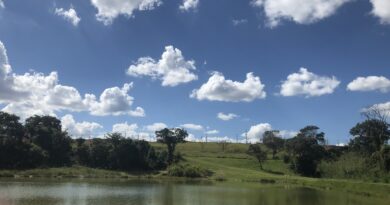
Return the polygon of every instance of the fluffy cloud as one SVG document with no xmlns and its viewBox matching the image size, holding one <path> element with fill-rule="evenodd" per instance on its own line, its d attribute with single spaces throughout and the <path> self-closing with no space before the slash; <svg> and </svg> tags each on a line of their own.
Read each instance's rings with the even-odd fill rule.
<svg viewBox="0 0 390 205">
<path fill-rule="evenodd" d="M 87 121 L 80 122 L 76 122 L 73 117 L 72 115 L 68 114 L 61 118 L 62 128 L 63 130 L 68 132 L 71 136 L 75 138 L 84 137 L 84 138 L 89 137 L 97 136 L 97 131 L 98 131 L 103 128 L 100 124 L 93 122 L 85 122 Z"/>
<path fill-rule="evenodd" d="M 133 17 L 133 12 L 137 10 L 141 11 L 152 10 L 161 5 L 163 1 L 159 0 L 91 0 L 92 5 L 99 11 L 96 15 L 97 20 L 103 22 L 106 26 L 112 23 L 114 19 L 120 15 L 123 15 L 127 17 Z"/>
<path fill-rule="evenodd" d="M 149 132 L 154 133 L 154 132 L 168 127 L 165 123 L 158 122 L 160 123 L 154 123 L 150 125 L 145 126 L 144 129 Z"/>
<path fill-rule="evenodd" d="M 139 58 L 135 65 L 132 65 L 128 68 L 127 73 L 128 75 L 137 77 L 144 76 L 148 76 L 154 79 L 160 79 L 162 82 L 162 86 L 177 86 L 178 84 L 185 83 L 195 80 L 199 77 L 195 74 L 191 72 L 196 69 L 194 60 L 185 60 L 185 59 L 180 50 L 171 46 L 166 46 L 161 58 L 157 61 L 150 57 L 145 57 Z"/>
<path fill-rule="evenodd" d="M 386 0 L 370 0 L 370 1 L 372 4 L 373 8 L 371 12 L 373 15 L 379 18 L 381 23 L 384 24 L 390 24 L 390 1 Z"/>
<path fill-rule="evenodd" d="M 214 72 L 210 78 L 209 78 L 208 82 L 204 84 L 198 89 L 193 90 L 190 96 L 191 98 L 195 98 L 199 100 L 219 101 L 232 102 L 236 102 L 243 101 L 248 102 L 252 101 L 256 99 L 262 99 L 266 97 L 266 93 L 264 90 L 265 85 L 261 83 L 260 78 L 253 75 L 253 73 L 247 73 L 245 82 L 239 82 L 230 80 L 226 80 L 222 73 Z"/>
<path fill-rule="evenodd" d="M 55 10 L 55 14 L 62 17 L 63 18 L 71 23 L 72 23 L 73 26 L 77 26 L 79 23 L 81 19 L 77 14 L 76 10 L 75 9 L 71 7 L 69 10 L 66 10 L 62 8 L 56 8 Z"/>
<path fill-rule="evenodd" d="M 4 3 L 2 0 L 0 0 L 0 9 L 3 8 L 5 8 Z"/>
<path fill-rule="evenodd" d="M 138 107 L 134 110 L 131 109 L 133 102 L 133 98 L 127 94 L 132 87 L 132 83 L 130 84 L 124 84 L 123 88 L 116 87 L 108 88 L 104 90 L 100 97 L 98 101 L 97 101 L 95 96 L 91 95 L 86 95 L 86 100 L 90 106 L 90 110 L 92 115 L 104 116 L 109 115 L 127 115 L 140 117 L 145 116 L 144 110 L 140 107 Z"/>
<path fill-rule="evenodd" d="M 12 72 L 11 66 L 9 65 L 5 47 L 0 41 L 0 103 L 6 106 L 1 110 L 19 115 L 23 119 L 32 115 L 51 115 L 55 116 L 57 111 L 86 111 L 93 115 L 97 115 L 101 116 L 108 115 L 120 115 L 141 116 L 145 115 L 144 111 L 140 106 L 133 110 L 132 106 L 134 98 L 128 95 L 128 93 L 133 83 L 125 84 L 122 88 L 116 87 L 108 88 L 104 90 L 98 100 L 94 94 L 85 94 L 83 98 L 75 87 L 58 84 L 58 74 L 52 71 L 48 76 L 41 73 L 26 73 L 22 75 L 18 75 Z"/>
<path fill-rule="evenodd" d="M 354 80 L 347 85 L 347 90 L 354 91 L 371 91 L 378 90 L 384 93 L 390 91 L 390 80 L 385 77 L 381 76 L 369 76 L 367 77 L 359 77 Z"/>
<path fill-rule="evenodd" d="M 183 124 L 179 126 L 186 129 L 187 129 L 199 131 L 203 130 L 203 126 L 202 125 L 187 123 L 189 124 Z"/>
<path fill-rule="evenodd" d="M 271 27 L 275 27 L 279 25 L 282 20 L 290 20 L 300 24 L 308 24 L 313 23 L 328 17 L 336 13 L 337 9 L 346 3 L 352 0 L 309 0 L 311 1 L 303 0 L 253 0 L 252 5 L 259 8 L 263 8 L 265 14 L 267 18 L 267 24 Z"/>
<path fill-rule="evenodd" d="M 134 123 L 135 124 L 129 124 L 126 122 L 122 123 L 118 123 L 113 125 L 112 132 L 114 132 L 121 133 L 123 136 L 128 137 L 133 137 L 137 135 L 138 135 L 137 128 L 138 130 L 138 125 Z"/>
<path fill-rule="evenodd" d="M 251 126 L 249 130 L 246 134 L 248 138 L 248 141 L 252 143 L 253 142 L 259 142 L 262 137 L 264 133 L 264 132 L 272 130 L 272 126 L 268 123 L 262 123 L 255 125 Z"/>
<path fill-rule="evenodd" d="M 185 11 L 196 10 L 198 8 L 199 4 L 199 0 L 183 0 L 182 6 L 181 4 L 179 7 L 179 8 L 181 11 Z"/>
<path fill-rule="evenodd" d="M 390 101 L 388 102 L 383 103 L 375 104 L 367 108 L 362 109 L 362 112 L 370 111 L 371 109 L 381 112 L 378 114 L 380 114 L 385 117 L 390 117 Z"/>
<path fill-rule="evenodd" d="M 300 68 L 299 72 L 291 74 L 287 77 L 287 80 L 282 83 L 280 93 L 283 96 L 290 96 L 303 95 L 307 97 L 315 96 L 319 96 L 333 93 L 335 89 L 340 83 L 335 77 L 319 76 L 315 74 L 310 72 L 305 68 Z"/>
<path fill-rule="evenodd" d="M 220 120 L 228 121 L 233 119 L 239 116 L 233 113 L 224 114 L 223 112 L 220 112 L 217 114 L 217 118 L 222 119 Z"/>
</svg>

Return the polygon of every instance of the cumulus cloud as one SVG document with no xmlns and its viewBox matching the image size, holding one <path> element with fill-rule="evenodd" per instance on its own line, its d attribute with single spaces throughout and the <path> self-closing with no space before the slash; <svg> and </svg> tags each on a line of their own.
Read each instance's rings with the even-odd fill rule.
<svg viewBox="0 0 390 205">
<path fill-rule="evenodd" d="M 383 76 L 369 76 L 365 77 L 359 77 L 355 79 L 347 85 L 347 90 L 354 91 L 373 91 L 377 90 L 381 92 L 385 93 L 390 91 L 390 80 L 387 78 Z"/>
<path fill-rule="evenodd" d="M 161 130 L 168 127 L 165 123 L 159 122 L 158 123 L 154 123 L 150 125 L 145 126 L 144 129 L 149 132 L 154 133 L 156 131 Z"/>
<path fill-rule="evenodd" d="M 379 111 L 379 113 L 377 114 L 379 114 L 386 118 L 389 117 L 390 117 L 390 101 L 388 102 L 375 104 L 367 108 L 362 109 L 362 112 L 366 112 L 372 110 Z"/>
<path fill-rule="evenodd" d="M 63 8 L 56 8 L 55 10 L 55 14 L 63 18 L 68 21 L 74 26 L 78 26 L 79 23 L 81 19 L 77 14 L 76 10 L 72 7 L 68 9 L 70 10 L 66 10 Z"/>
<path fill-rule="evenodd" d="M 141 11 L 152 10 L 156 8 L 162 4 L 162 0 L 91 0 L 92 5 L 99 11 L 96 15 L 97 20 L 102 22 L 106 25 L 112 24 L 113 20 L 120 15 L 127 17 L 132 17 L 134 11 Z"/>
<path fill-rule="evenodd" d="M 76 138 L 80 138 L 93 137 L 98 135 L 97 131 L 98 131 L 103 128 L 103 126 L 95 122 L 85 122 L 87 121 L 80 122 L 76 122 L 73 117 L 72 115 L 68 114 L 61 118 L 62 129 L 68 132 L 72 137 Z"/>
<path fill-rule="evenodd" d="M 276 27 L 280 24 L 282 20 L 286 20 L 293 21 L 299 24 L 308 24 L 313 23 L 326 18 L 336 13 L 339 8 L 346 3 L 353 0 L 309 0 L 311 1 L 303 0 L 253 0 L 251 4 L 255 7 L 262 8 L 267 18 L 267 22 L 268 26 L 272 27 Z"/>
<path fill-rule="evenodd" d="M 125 84 L 122 88 L 116 87 L 108 88 L 104 90 L 98 100 L 94 94 L 86 93 L 83 98 L 77 89 L 73 87 L 59 84 L 58 76 L 57 72 L 51 72 L 48 76 L 41 73 L 27 73 L 20 75 L 13 73 L 11 67 L 8 62 L 5 46 L 0 42 L 0 103 L 6 106 L 1 110 L 19 115 L 23 119 L 32 115 L 51 115 L 56 116 L 56 111 L 75 111 L 79 112 L 84 111 L 88 112 L 93 115 L 105 116 L 106 115 L 120 115 L 141 116 L 145 115 L 144 110 L 140 107 L 132 109 L 134 98 L 128 95 L 128 93 L 133 83 Z"/>
<path fill-rule="evenodd" d="M 292 96 L 303 95 L 307 97 L 315 96 L 319 96 L 333 93 L 335 89 L 340 83 L 335 77 L 319 76 L 315 74 L 310 72 L 305 68 L 300 68 L 299 72 L 291 74 L 287 77 L 287 80 L 282 82 L 280 93 L 283 96 Z"/>
<path fill-rule="evenodd" d="M 381 23 L 384 24 L 390 24 L 390 1 L 386 0 L 370 0 L 371 3 L 373 7 L 372 12 L 371 10 L 372 15 L 373 15 L 379 18 Z"/>
<path fill-rule="evenodd" d="M 217 115 L 217 118 L 222 120 L 227 121 L 231 120 L 239 116 L 233 113 L 224 114 L 223 112 L 219 112 Z"/>
<path fill-rule="evenodd" d="M 264 133 L 264 132 L 273 130 L 272 129 L 272 126 L 268 123 L 262 123 L 255 125 L 251 126 L 247 133 L 246 133 L 248 140 L 248 142 L 254 143 L 255 142 L 259 142 L 262 137 Z M 245 133 L 244 134 L 245 136 Z"/>
<path fill-rule="evenodd" d="M 179 126 L 186 129 L 194 130 L 199 131 L 200 131 L 204 129 L 202 125 L 195 124 L 189 123 L 187 124 L 183 124 Z"/>
<path fill-rule="evenodd" d="M 128 124 L 127 122 L 123 122 L 125 123 L 120 123 L 114 124 L 112 128 L 112 132 L 116 132 L 121 134 L 126 137 L 129 137 L 138 135 L 137 128 L 138 130 L 138 125 L 136 123 L 132 124 Z"/>
<path fill-rule="evenodd" d="M 187 11 L 196 10 L 198 8 L 199 4 L 199 0 L 183 0 L 182 4 L 179 7 L 180 10 L 183 11 Z"/>
<path fill-rule="evenodd" d="M 137 77 L 144 76 L 148 76 L 154 79 L 160 79 L 162 82 L 162 86 L 169 86 L 173 87 L 183 83 L 187 83 L 194 80 L 198 78 L 196 74 L 192 73 L 193 70 L 196 70 L 195 61 L 191 60 L 185 60 L 185 59 L 180 50 L 171 46 L 166 46 L 161 58 L 157 61 L 150 57 L 145 57 L 139 58 L 135 65 L 131 65 L 128 69 L 127 72 L 128 75 Z"/>
<path fill-rule="evenodd" d="M 209 78 L 208 82 L 204 84 L 198 89 L 193 90 L 190 96 L 191 98 L 195 98 L 199 100 L 219 101 L 232 102 L 239 102 L 241 101 L 248 102 L 252 101 L 256 99 L 262 99 L 266 97 L 266 93 L 264 90 L 265 85 L 261 83 L 260 78 L 253 75 L 253 73 L 247 73 L 245 82 L 234 81 L 225 79 L 222 73 L 214 72 L 210 78 Z"/>
</svg>

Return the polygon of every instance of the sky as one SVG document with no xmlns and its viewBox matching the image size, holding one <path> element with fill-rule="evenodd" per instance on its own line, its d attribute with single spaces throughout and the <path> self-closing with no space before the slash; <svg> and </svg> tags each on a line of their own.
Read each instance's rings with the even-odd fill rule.
<svg viewBox="0 0 390 205">
<path fill-rule="evenodd" d="M 0 110 L 21 116 L 21 122 L 32 115 L 52 115 L 61 120 L 64 129 L 74 137 L 101 137 L 108 132 L 119 132 L 126 136 L 150 140 L 154 139 L 154 131 L 166 127 L 183 127 L 190 133 L 188 140 L 201 141 L 207 135 L 209 141 L 240 141 L 258 142 L 266 130 L 279 130 L 282 137 L 292 137 L 302 128 L 308 125 L 318 125 L 330 144 L 347 143 L 351 138 L 348 130 L 363 119 L 360 111 L 376 104 L 385 112 L 390 112 L 390 0 L 209 0 L 45 0 L 0 0 Z"/>
</svg>

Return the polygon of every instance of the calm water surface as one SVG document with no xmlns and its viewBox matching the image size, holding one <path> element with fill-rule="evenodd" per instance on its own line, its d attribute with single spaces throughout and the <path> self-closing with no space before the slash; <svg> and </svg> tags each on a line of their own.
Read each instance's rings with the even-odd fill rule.
<svg viewBox="0 0 390 205">
<path fill-rule="evenodd" d="M 198 205 L 202 204 L 213 205 L 350 205 L 382 205 L 390 203 L 384 199 L 354 195 L 341 192 L 327 191 L 321 191 L 307 188 L 266 186 L 260 186 L 242 184 L 234 185 L 222 183 L 214 184 L 184 183 L 162 182 L 146 182 L 132 181 L 122 182 L 118 181 L 114 182 L 97 182 L 79 181 L 71 182 L 49 181 L 32 181 L 28 182 L 0 181 L 0 205 L 92 205 Z"/>
</svg>

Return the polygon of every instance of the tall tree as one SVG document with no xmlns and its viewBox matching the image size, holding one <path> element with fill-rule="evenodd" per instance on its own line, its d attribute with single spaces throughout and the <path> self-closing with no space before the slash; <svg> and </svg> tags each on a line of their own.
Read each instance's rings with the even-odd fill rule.
<svg viewBox="0 0 390 205">
<path fill-rule="evenodd" d="M 272 150 L 272 158 L 275 159 L 275 156 L 279 150 L 283 148 L 284 142 L 284 140 L 280 137 L 278 136 L 279 132 L 278 130 L 273 130 L 275 131 L 266 131 L 263 135 L 263 144 Z"/>
<path fill-rule="evenodd" d="M 33 143 L 39 146 L 48 153 L 48 164 L 52 166 L 62 166 L 70 164 L 71 144 L 71 139 L 67 133 L 62 131 L 61 121 L 54 117 L 50 116 L 36 116 L 38 115 L 26 119 L 25 125 L 27 132 Z"/>
<path fill-rule="evenodd" d="M 286 141 L 286 147 L 288 152 L 292 158 L 290 166 L 296 172 L 302 175 L 307 176 L 318 176 L 317 166 L 321 160 L 324 156 L 325 152 L 323 145 L 325 141 L 325 135 L 323 132 L 319 132 L 319 128 L 316 126 L 306 126 L 305 128 L 301 129 L 297 136 Z"/>
<path fill-rule="evenodd" d="M 354 150 L 369 154 L 379 151 L 383 148 L 386 143 L 390 138 L 389 124 L 379 119 L 368 119 L 361 123 L 357 123 L 350 131 L 350 133 L 353 137 L 349 144 Z"/>
<path fill-rule="evenodd" d="M 173 160 L 174 153 L 177 143 L 185 142 L 185 139 L 188 135 L 187 131 L 183 129 L 177 128 L 167 129 L 169 128 L 165 128 L 163 129 L 155 132 L 156 136 L 158 142 L 163 143 L 167 145 L 168 155 L 167 163 L 170 164 L 174 161 Z"/>
<path fill-rule="evenodd" d="M 257 160 L 260 166 L 260 169 L 264 170 L 263 169 L 263 163 L 267 158 L 267 153 L 263 150 L 261 148 L 259 144 L 250 144 L 247 153 L 250 155 L 254 156 Z"/>
</svg>

